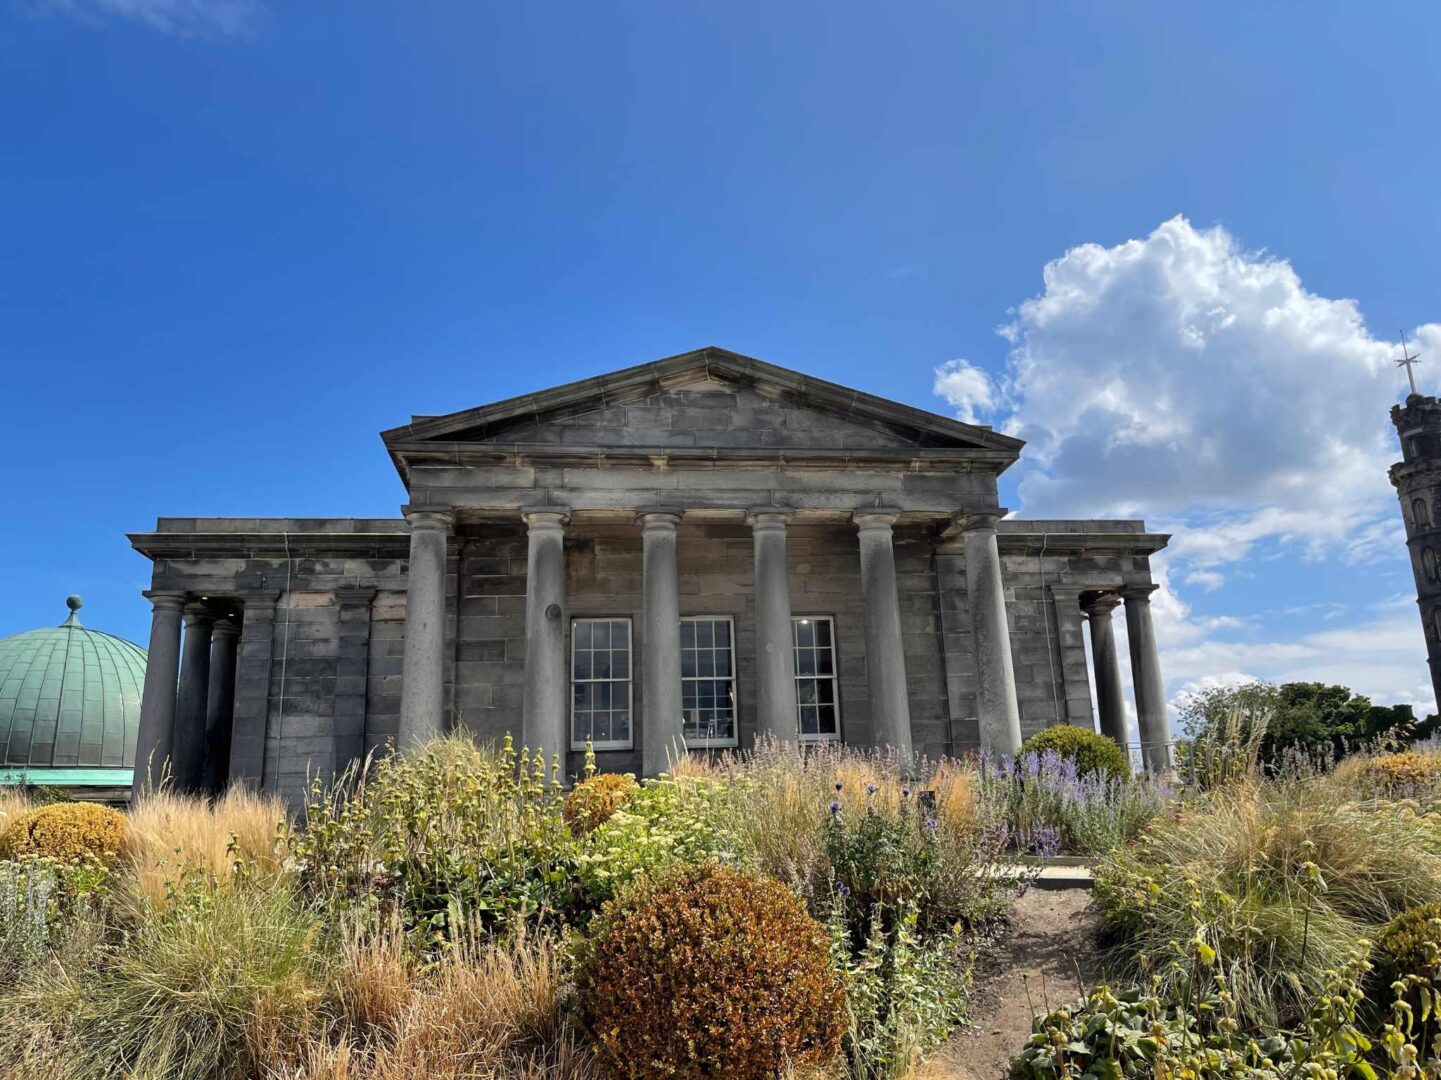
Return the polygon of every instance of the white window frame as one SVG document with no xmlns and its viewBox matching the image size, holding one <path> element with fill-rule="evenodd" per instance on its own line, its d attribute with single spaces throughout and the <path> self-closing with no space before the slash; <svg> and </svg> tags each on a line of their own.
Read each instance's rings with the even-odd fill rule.
<svg viewBox="0 0 1441 1080">
<path fill-rule="evenodd" d="M 629 738 L 625 740 L 612 740 L 604 742 L 590 741 L 589 745 L 596 751 L 633 750 L 636 722 L 634 707 L 635 654 L 634 643 L 634 630 L 630 616 L 598 616 L 572 617 L 570 624 L 569 673 L 569 725 L 570 747 L 572 751 L 584 751 L 588 740 L 577 738 L 575 688 L 578 684 L 598 685 L 604 683 L 613 686 L 623 682 L 626 688 L 627 710 L 629 717 Z M 611 678 L 599 679 L 594 678 L 580 679 L 576 678 L 576 638 L 575 629 L 579 624 L 624 623 L 627 627 L 627 664 L 628 676 L 624 679 Z"/>
<path fill-rule="evenodd" d="M 797 701 L 795 718 L 797 738 L 802 743 L 840 742 L 842 738 L 842 714 L 839 675 L 839 655 L 835 616 L 830 614 L 792 613 L 792 652 Z M 833 688 L 833 705 L 835 716 L 835 731 L 831 733 L 801 734 L 801 708 L 799 684 L 803 680 L 829 680 Z M 810 674 L 801 674 L 796 660 L 799 647 L 796 641 L 796 628 L 803 620 L 814 622 L 824 622 L 829 625 L 832 668 L 830 675 Z"/>
<path fill-rule="evenodd" d="M 685 739 L 686 748 L 738 748 L 740 719 L 737 689 L 737 670 L 735 621 L 732 615 L 701 615 L 682 616 L 681 624 L 703 622 L 724 623 L 728 626 L 730 646 L 730 670 L 727 676 L 682 676 L 682 710 L 684 714 L 685 684 L 689 682 L 702 682 L 728 681 L 733 711 L 732 736 L 728 738 L 712 739 Z M 686 722 L 683 714 L 682 720 L 683 730 Z"/>
</svg>

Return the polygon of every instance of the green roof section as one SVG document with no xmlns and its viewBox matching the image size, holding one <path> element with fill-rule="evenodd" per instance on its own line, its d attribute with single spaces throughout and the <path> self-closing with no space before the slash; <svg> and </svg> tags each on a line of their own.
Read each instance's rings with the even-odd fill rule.
<svg viewBox="0 0 1441 1080">
<path fill-rule="evenodd" d="M 87 777 L 95 770 L 128 770 L 133 768 L 147 653 L 130 641 L 83 626 L 78 616 L 81 598 L 68 597 L 69 616 L 61 625 L 17 634 L 0 640 L 0 778 L 21 772 L 32 783 L 51 782 L 42 774 L 49 770 L 65 770 L 71 777 Z M 105 778 L 68 780 L 74 784 L 111 782 L 116 773 L 106 772 Z"/>
</svg>

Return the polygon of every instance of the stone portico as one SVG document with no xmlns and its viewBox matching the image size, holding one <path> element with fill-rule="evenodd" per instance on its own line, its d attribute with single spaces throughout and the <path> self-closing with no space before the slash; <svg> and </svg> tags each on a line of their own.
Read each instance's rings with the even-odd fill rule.
<svg viewBox="0 0 1441 1080">
<path fill-rule="evenodd" d="M 603 769 L 658 773 L 681 747 L 749 746 L 761 733 L 792 741 L 835 740 L 932 755 L 1015 750 L 1024 736 L 1053 723 L 1081 723 L 1130 744 L 1112 617 L 1124 603 L 1141 747 L 1150 768 L 1167 762 L 1165 703 L 1149 607 L 1151 555 L 1168 541 L 1134 521 L 1023 521 L 1004 517 L 996 477 L 1020 457 L 1021 441 L 717 349 L 706 349 L 444 417 L 419 416 L 381 436 L 409 492 L 402 519 L 164 519 L 130 541 L 153 562 L 153 621 L 136 767 L 138 785 L 166 759 L 178 785 L 203 791 L 241 780 L 298 799 L 309 773 L 329 774 L 384 745 L 404 746 L 456 726 L 496 739 L 506 732 L 576 772 L 588 738 Z M 1089 622 L 1098 711 L 1093 706 L 1083 622 Z"/>
</svg>

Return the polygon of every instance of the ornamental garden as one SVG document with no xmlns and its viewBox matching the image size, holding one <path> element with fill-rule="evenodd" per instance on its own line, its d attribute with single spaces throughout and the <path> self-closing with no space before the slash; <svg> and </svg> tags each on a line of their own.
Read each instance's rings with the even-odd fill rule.
<svg viewBox="0 0 1441 1080">
<path fill-rule="evenodd" d="M 655 1078 L 991 1078 L 968 1067 L 958 1036 L 973 1017 L 975 958 L 1005 936 L 1045 862 L 1060 854 L 1093 859 L 1092 949 L 1104 981 L 1048 992 L 1013 1042 L 1012 1077 L 1441 1078 L 1441 753 L 1403 727 L 1369 734 L 1363 745 L 1277 737 L 1279 698 L 1261 693 L 1200 702 L 1171 776 L 1134 776 L 1116 744 L 1076 727 L 1048 728 L 1011 761 L 980 758 L 903 763 L 873 751 L 763 743 L 753 751 L 682 760 L 654 781 L 592 771 L 572 778 L 520 747 L 445 737 L 401 756 L 371 758 L 330 786 L 314 785 L 303 816 L 240 787 L 212 800 L 156 789 L 123 812 L 0 788 L 0 1076 L 4 1080 L 397 1080 Z"/>
</svg>

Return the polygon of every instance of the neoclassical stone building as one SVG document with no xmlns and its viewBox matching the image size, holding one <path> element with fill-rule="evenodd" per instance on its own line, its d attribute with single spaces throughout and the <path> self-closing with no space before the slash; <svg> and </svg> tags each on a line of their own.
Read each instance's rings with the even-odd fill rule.
<svg viewBox="0 0 1441 1080">
<path fill-rule="evenodd" d="M 1057 722 L 1091 726 L 1128 741 L 1112 611 L 1124 603 L 1140 740 L 1151 768 L 1167 760 L 1166 711 L 1151 615 L 1149 556 L 1168 542 L 1136 521 L 1011 520 L 998 504 L 997 476 L 1019 458 L 1023 442 L 726 351 L 709 348 L 447 416 L 420 416 L 381 435 L 410 495 L 401 519 L 163 519 L 130 542 L 153 561 L 154 612 L 136 763 L 137 785 L 167 757 L 177 783 L 197 789 L 244 781 L 297 798 L 310 771 L 330 772 L 387 743 L 404 744 L 456 725 L 561 755 L 572 773 L 588 740 L 604 768 L 656 774 L 679 747 L 747 747 L 761 732 L 800 741 L 840 740 L 932 755 L 1015 750 L 1025 735 Z M 1094 714 L 1083 623 L 1089 623 L 1097 699 Z"/>
</svg>

